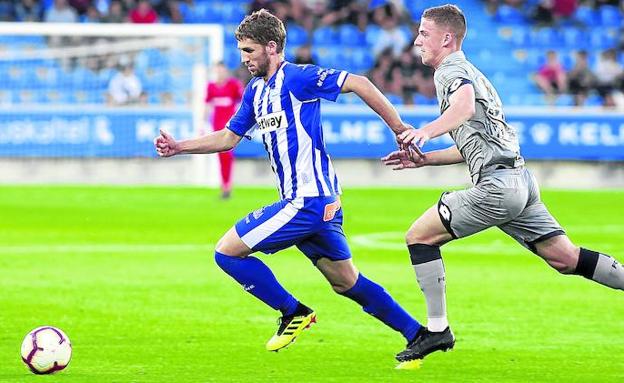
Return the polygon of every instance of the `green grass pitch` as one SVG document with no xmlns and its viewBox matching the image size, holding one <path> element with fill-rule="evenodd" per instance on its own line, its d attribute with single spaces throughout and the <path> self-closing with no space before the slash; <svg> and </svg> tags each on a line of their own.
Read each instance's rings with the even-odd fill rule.
<svg viewBox="0 0 624 383">
<path fill-rule="evenodd" d="M 276 328 L 277 314 L 247 294 L 214 264 L 212 253 L 214 243 L 239 218 L 276 198 L 274 189 L 237 189 L 231 201 L 220 201 L 215 190 L 193 188 L 84 187 L 0 187 L 0 382 L 323 382 L 621 382 L 624 377 L 624 295 L 577 277 L 561 276 L 536 257 L 495 229 L 449 245 L 442 251 L 446 265 L 449 314 L 457 339 L 455 351 L 430 355 L 418 371 L 395 371 L 394 354 L 405 346 L 402 337 L 364 313 L 354 303 L 334 293 L 318 271 L 296 249 L 262 257 L 287 289 L 318 312 L 318 323 L 300 337 L 297 342 L 279 353 L 265 352 L 264 345 Z M 346 232 L 352 246 L 355 263 L 365 275 L 381 284 L 418 319 L 425 318 L 425 306 L 402 242 L 402 234 L 419 214 L 436 202 L 441 190 L 408 189 L 348 189 L 343 197 Z M 575 242 L 624 260 L 624 191 L 597 192 L 545 191 L 542 197 Z M 72 340 L 74 352 L 70 367 L 56 376 L 34 376 L 19 359 L 20 344 L 27 331 L 41 325 L 61 327 Z"/>
</svg>

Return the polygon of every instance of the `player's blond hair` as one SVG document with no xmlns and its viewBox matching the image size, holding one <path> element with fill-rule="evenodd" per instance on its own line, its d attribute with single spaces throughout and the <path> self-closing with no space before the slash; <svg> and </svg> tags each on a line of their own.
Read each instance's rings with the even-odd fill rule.
<svg viewBox="0 0 624 383">
<path fill-rule="evenodd" d="M 284 49 L 286 37 L 286 32 L 283 22 L 264 8 L 245 17 L 243 21 L 240 23 L 235 32 L 235 38 L 239 41 L 246 39 L 250 39 L 262 45 L 266 46 L 270 41 L 274 41 L 277 46 L 277 52 L 281 53 Z"/>
<path fill-rule="evenodd" d="M 443 26 L 449 29 L 455 34 L 458 41 L 461 44 L 466 34 L 467 28 L 466 20 L 464 15 L 460 8 L 455 5 L 449 4 L 426 9 L 421 17 L 434 21 L 436 25 Z"/>
</svg>

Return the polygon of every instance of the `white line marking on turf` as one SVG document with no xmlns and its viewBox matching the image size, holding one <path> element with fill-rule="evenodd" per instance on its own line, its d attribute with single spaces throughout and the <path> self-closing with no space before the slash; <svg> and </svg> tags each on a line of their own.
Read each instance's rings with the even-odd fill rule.
<svg viewBox="0 0 624 383">
<path fill-rule="evenodd" d="M 354 235 L 349 237 L 349 241 L 354 247 L 359 246 L 374 249 L 393 251 L 408 251 L 404 242 L 404 232 L 379 232 L 360 235 Z M 458 242 L 452 242 L 444 246 L 444 250 L 468 253 L 496 254 L 523 249 L 518 244 L 506 244 L 499 240 L 495 240 L 484 244 L 469 244 Z"/>
<path fill-rule="evenodd" d="M 366 234 L 356 235 L 352 235 L 348 237 L 350 244 L 355 247 L 359 246 L 371 249 L 375 249 L 393 251 L 408 251 L 404 242 L 404 232 L 377 232 Z M 466 253 L 491 254 L 499 254 L 513 252 L 522 252 L 524 247 L 515 242 L 506 243 L 498 239 L 480 243 L 465 243 L 461 239 L 452 242 L 444 246 L 444 250 L 448 251 Z M 616 249 L 612 244 L 589 243 L 585 243 L 582 245 L 602 251 L 610 251 Z"/>
<path fill-rule="evenodd" d="M 179 252 L 214 251 L 214 244 L 138 244 L 122 243 L 112 244 L 107 244 L 38 244 L 0 245 L 0 254 L 57 253 L 125 253 L 129 252 L 146 253 Z M 351 245 L 373 249 L 393 251 L 407 251 L 404 242 L 404 232 L 375 232 L 348 236 Z M 497 239 L 479 244 L 467 243 L 461 240 L 451 242 L 444 247 L 444 250 L 468 253 L 495 254 L 521 251 L 522 248 L 518 244 Z M 593 225 L 571 226 L 563 228 L 570 234 L 608 234 L 624 232 L 624 225 Z M 582 243 L 582 245 L 602 251 L 608 251 L 617 250 L 614 245 L 597 243 Z"/>
<path fill-rule="evenodd" d="M 46 244 L 27 244 L 23 245 L 0 245 L 0 254 L 47 253 L 104 253 L 149 252 L 153 253 L 168 252 L 176 252 L 209 251 L 214 250 L 214 246 L 209 244 L 56 244 L 52 245 Z"/>
</svg>

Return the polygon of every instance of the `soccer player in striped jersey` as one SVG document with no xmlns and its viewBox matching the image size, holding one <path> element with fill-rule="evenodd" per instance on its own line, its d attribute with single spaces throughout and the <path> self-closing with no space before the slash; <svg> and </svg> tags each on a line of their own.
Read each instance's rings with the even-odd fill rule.
<svg viewBox="0 0 624 383">
<path fill-rule="evenodd" d="M 381 286 L 363 276 L 354 266 L 342 227 L 343 215 L 340 202 L 341 187 L 325 146 L 320 118 L 320 98 L 335 101 L 340 93 L 355 91 L 398 135 L 408 129 L 390 103 L 368 79 L 339 70 L 325 69 L 312 65 L 297 65 L 284 61 L 285 30 L 282 22 L 264 9 L 246 17 L 237 28 L 236 35 L 242 61 L 254 77 L 246 87 L 240 107 L 224 129 L 198 138 L 178 142 L 164 131 L 154 140 L 159 156 L 167 157 L 181 153 L 213 153 L 232 149 L 255 128 L 261 136 L 276 178 L 281 200 L 252 212 L 237 223 L 218 242 L 215 253 L 216 263 L 248 292 L 282 313 L 279 328 L 266 346 L 269 351 L 276 351 L 288 345 L 317 318 L 315 312 L 300 302 L 281 286 L 269 268 L 258 258 L 250 255 L 256 252 L 273 253 L 294 245 L 305 254 L 327 279 L 336 292 L 355 301 L 367 312 L 404 336 L 410 343 L 422 327 Z"/>
</svg>

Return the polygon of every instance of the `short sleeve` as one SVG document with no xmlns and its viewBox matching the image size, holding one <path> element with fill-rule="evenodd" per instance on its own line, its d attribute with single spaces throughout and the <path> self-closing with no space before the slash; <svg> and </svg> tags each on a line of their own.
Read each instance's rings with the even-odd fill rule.
<svg viewBox="0 0 624 383">
<path fill-rule="evenodd" d="M 463 69 L 456 66 L 450 67 L 439 68 L 443 70 L 437 70 L 434 77 L 437 90 L 442 88 L 444 97 L 448 97 L 462 86 L 468 84 L 472 84 L 471 76 Z"/>
<path fill-rule="evenodd" d="M 347 72 L 334 69 L 327 69 L 307 64 L 309 65 L 293 65 L 290 74 L 289 89 L 300 101 L 306 101 L 321 98 L 334 102 L 341 92 L 342 87 L 349 73 Z"/>
<path fill-rule="evenodd" d="M 254 91 L 252 88 L 252 82 L 250 82 L 244 91 L 241 104 L 236 112 L 226 125 L 226 127 L 241 137 L 248 137 L 247 133 L 253 128 L 256 123 L 253 105 L 253 95 Z"/>
</svg>

